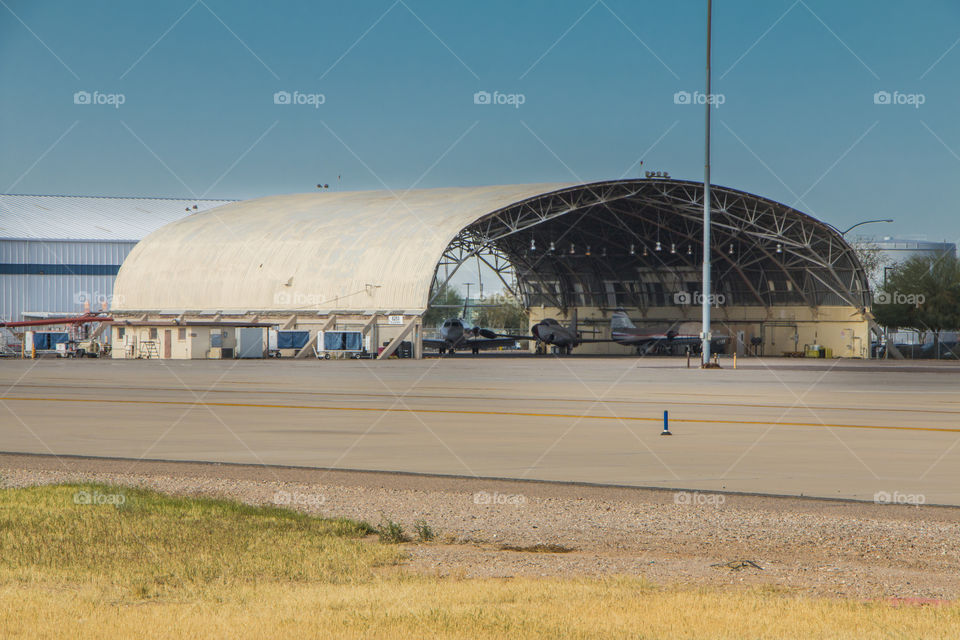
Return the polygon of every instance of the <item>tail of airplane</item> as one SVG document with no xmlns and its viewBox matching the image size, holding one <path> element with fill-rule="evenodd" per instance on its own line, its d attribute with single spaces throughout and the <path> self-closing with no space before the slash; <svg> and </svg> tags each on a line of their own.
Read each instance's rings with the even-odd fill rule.
<svg viewBox="0 0 960 640">
<path fill-rule="evenodd" d="M 622 310 L 618 310 L 611 315 L 611 330 L 624 329 L 632 329 L 636 328 L 635 324 L 630 320 L 628 315 Z"/>
</svg>

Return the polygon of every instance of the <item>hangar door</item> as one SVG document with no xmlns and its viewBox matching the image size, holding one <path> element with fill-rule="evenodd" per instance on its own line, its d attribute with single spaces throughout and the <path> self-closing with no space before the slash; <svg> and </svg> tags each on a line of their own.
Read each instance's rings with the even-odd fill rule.
<svg viewBox="0 0 960 640">
<path fill-rule="evenodd" d="M 263 347 L 263 329 L 256 327 L 241 327 L 237 329 L 237 358 L 262 358 L 264 350 Z"/>
</svg>

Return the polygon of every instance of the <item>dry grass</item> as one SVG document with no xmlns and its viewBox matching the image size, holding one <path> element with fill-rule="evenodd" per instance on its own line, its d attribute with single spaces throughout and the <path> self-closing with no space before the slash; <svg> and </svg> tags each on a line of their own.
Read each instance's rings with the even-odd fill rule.
<svg viewBox="0 0 960 640">
<path fill-rule="evenodd" d="M 397 562 L 401 549 L 362 538 L 370 532 L 367 526 L 345 521 L 326 521 L 280 510 L 246 507 L 227 502 L 170 498 L 147 492 L 123 490 L 128 499 L 122 508 L 73 504 L 74 486 L 0 491 L 0 637 L 47 638 L 290 638 L 294 637 L 601 638 L 955 638 L 960 636 L 960 606 L 895 608 L 885 604 L 803 598 L 775 588 L 730 591 L 656 587 L 639 579 L 461 580 L 411 576 L 376 569 Z M 102 493 L 122 491 L 100 487 Z"/>
<path fill-rule="evenodd" d="M 741 593 L 693 590 L 656 589 L 636 579 L 571 580 L 457 580 L 393 577 L 357 584 L 268 584 L 228 588 L 191 603 L 156 600 L 144 604 L 103 602 L 95 591 L 46 589 L 17 586 L 0 587 L 0 633 L 5 637 L 54 638 L 279 638 L 519 638 L 631 638 L 708 639 L 779 638 L 884 639 L 957 638 L 960 633 L 960 610 L 956 607 L 895 608 L 885 604 L 799 598 L 758 589 Z"/>
<path fill-rule="evenodd" d="M 538 553 L 570 553 L 576 549 L 556 544 L 548 544 L 541 543 L 527 546 L 501 545 L 499 549 L 506 551 Z"/>
<path fill-rule="evenodd" d="M 377 568 L 398 563 L 403 553 L 395 547 L 370 544 L 361 539 L 373 532 L 368 525 L 340 519 L 322 519 L 279 508 L 249 506 L 227 501 L 171 497 L 144 490 L 93 485 L 59 485 L 0 491 L 0 582 L 5 584 L 64 585 L 97 585 L 110 598 L 196 597 L 209 591 L 266 581 L 344 583 L 372 578 Z M 123 504 L 77 504 L 75 498 L 83 493 Z"/>
</svg>

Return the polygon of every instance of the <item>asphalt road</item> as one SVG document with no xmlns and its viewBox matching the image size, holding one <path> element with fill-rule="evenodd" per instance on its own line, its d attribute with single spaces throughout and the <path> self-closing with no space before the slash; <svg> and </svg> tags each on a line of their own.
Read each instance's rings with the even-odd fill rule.
<svg viewBox="0 0 960 640">
<path fill-rule="evenodd" d="M 115 361 L 82 360 L 0 361 L 0 451 L 50 454 L 249 463 L 408 472 L 865 499 L 887 494 L 894 500 L 960 505 L 960 368 L 957 364 L 749 359 L 715 372 L 686 368 L 683 359 L 638 359 L 630 357 L 515 357 L 493 354 L 412 361 Z M 669 410 L 672 437 L 661 437 L 663 410 Z"/>
</svg>

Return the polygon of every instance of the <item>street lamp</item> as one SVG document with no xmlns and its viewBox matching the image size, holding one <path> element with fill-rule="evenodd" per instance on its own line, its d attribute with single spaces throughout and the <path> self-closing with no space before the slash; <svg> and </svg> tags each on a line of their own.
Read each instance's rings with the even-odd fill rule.
<svg viewBox="0 0 960 640">
<path fill-rule="evenodd" d="M 711 275 L 711 176 L 710 172 L 711 154 L 711 76 L 712 0 L 707 0 L 706 60 L 705 105 L 705 148 L 703 214 L 703 236 L 702 287 L 701 322 L 702 352 L 701 368 L 710 368 L 711 344 L 711 316 L 710 301 L 712 288 Z"/>
<path fill-rule="evenodd" d="M 464 305 L 462 311 L 462 319 L 466 322 L 470 322 L 467 317 L 469 313 L 467 308 L 470 308 L 470 287 L 476 283 L 468 282 L 464 283 L 466 287 L 466 297 L 464 300 Z"/>
<path fill-rule="evenodd" d="M 885 266 L 883 267 L 884 275 L 884 289 L 886 289 L 888 280 L 888 271 L 893 270 L 897 267 L 889 266 Z"/>
<path fill-rule="evenodd" d="M 892 219 L 878 219 L 874 220 L 869 220 L 860 222 L 855 224 L 844 231 L 840 232 L 843 237 L 853 229 L 860 226 L 868 224 L 877 223 L 892 223 L 895 221 Z"/>
</svg>

